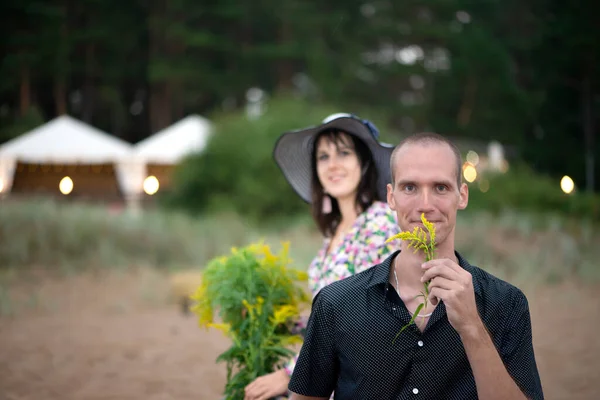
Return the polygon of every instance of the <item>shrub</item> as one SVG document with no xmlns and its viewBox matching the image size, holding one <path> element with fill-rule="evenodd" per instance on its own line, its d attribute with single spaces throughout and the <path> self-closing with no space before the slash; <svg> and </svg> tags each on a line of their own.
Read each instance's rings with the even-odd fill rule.
<svg viewBox="0 0 600 400">
<path fill-rule="evenodd" d="M 535 172 L 527 166 L 522 164 L 514 164 L 507 173 L 487 174 L 482 175 L 479 179 L 470 185 L 469 209 L 479 209 L 488 210 L 496 213 L 507 209 L 511 209 L 542 214 L 558 214 L 578 218 L 589 218 L 594 221 L 600 221 L 600 195 L 578 192 L 566 194 L 561 191 L 558 181 L 547 176 Z M 485 193 L 480 190 L 479 186 L 482 179 L 489 181 L 489 190 Z"/>
</svg>

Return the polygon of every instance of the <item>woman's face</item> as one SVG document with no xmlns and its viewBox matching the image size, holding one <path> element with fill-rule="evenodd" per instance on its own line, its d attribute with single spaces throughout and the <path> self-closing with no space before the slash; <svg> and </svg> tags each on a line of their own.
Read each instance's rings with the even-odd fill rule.
<svg viewBox="0 0 600 400">
<path fill-rule="evenodd" d="M 340 133 L 336 136 L 323 135 L 317 142 L 316 159 L 317 174 L 324 191 L 339 201 L 348 198 L 355 200 L 361 177 L 361 167 L 359 159 L 351 139 L 346 133 Z"/>
</svg>

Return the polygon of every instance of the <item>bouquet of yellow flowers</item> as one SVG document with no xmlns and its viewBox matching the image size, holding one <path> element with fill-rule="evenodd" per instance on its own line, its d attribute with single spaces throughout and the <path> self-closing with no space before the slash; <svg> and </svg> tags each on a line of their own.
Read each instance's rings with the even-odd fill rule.
<svg viewBox="0 0 600 400">
<path fill-rule="evenodd" d="M 195 294 L 190 297 L 194 303 L 192 310 L 199 318 L 200 327 L 221 329 L 232 341 L 232 346 L 217 357 L 217 362 L 227 362 L 227 380 L 224 393 L 227 400 L 244 399 L 244 387 L 258 377 L 271 372 L 294 354 L 291 345 L 302 342 L 302 338 L 292 332 L 292 324 L 299 316 L 301 307 L 309 302 L 309 297 L 305 289 L 299 283 L 307 280 L 307 273 L 290 267 L 291 261 L 288 255 L 289 243 L 284 243 L 280 254 L 272 254 L 270 247 L 262 242 L 239 249 L 233 248 L 230 255 L 216 258 L 211 260 L 202 274 L 202 282 Z M 215 321 L 215 314 L 220 321 Z"/>
</svg>

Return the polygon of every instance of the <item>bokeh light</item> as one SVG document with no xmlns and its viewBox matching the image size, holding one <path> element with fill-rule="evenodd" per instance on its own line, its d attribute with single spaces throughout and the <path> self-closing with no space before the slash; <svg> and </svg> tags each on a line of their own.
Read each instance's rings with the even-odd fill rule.
<svg viewBox="0 0 600 400">
<path fill-rule="evenodd" d="M 479 183 L 479 188 L 481 192 L 486 193 L 489 189 L 490 185 L 488 180 L 486 179 L 482 179 Z"/>
<path fill-rule="evenodd" d="M 59 184 L 59 189 L 60 191 L 63 195 L 67 195 L 71 193 L 74 187 L 74 184 L 72 180 L 69 176 L 64 176 L 61 180 Z"/>
<path fill-rule="evenodd" d="M 560 182 L 561 189 L 562 189 L 564 193 L 569 194 L 573 191 L 575 187 L 574 182 L 569 176 L 565 175 L 566 176 L 563 176 Z"/>
<path fill-rule="evenodd" d="M 471 164 L 467 162 L 463 166 L 463 175 L 466 181 L 470 183 L 475 181 L 477 177 L 477 171 L 475 167 Z"/>
<path fill-rule="evenodd" d="M 160 185 L 158 179 L 154 176 L 148 176 L 144 181 L 143 186 L 144 192 L 149 195 L 154 195 L 159 189 Z"/>
<path fill-rule="evenodd" d="M 477 166 L 479 162 L 479 156 L 477 152 L 471 150 L 471 151 L 468 152 L 466 156 L 466 161 L 473 165 L 473 166 Z"/>
</svg>

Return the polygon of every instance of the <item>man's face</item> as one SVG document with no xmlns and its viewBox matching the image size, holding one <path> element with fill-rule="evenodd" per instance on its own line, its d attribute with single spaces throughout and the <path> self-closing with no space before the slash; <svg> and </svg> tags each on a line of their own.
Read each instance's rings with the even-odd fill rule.
<svg viewBox="0 0 600 400">
<path fill-rule="evenodd" d="M 421 213 L 436 226 L 436 242 L 440 245 L 449 239 L 453 247 L 457 210 L 466 208 L 468 201 L 468 186 L 463 183 L 461 187 L 457 187 L 456 166 L 456 161 L 454 153 L 446 143 L 414 143 L 406 144 L 397 151 L 393 166 L 395 181 L 393 185 L 387 184 L 387 197 L 389 205 L 397 214 L 399 226 L 404 231 L 412 231 L 415 226 L 423 227 L 421 221 Z"/>
</svg>

